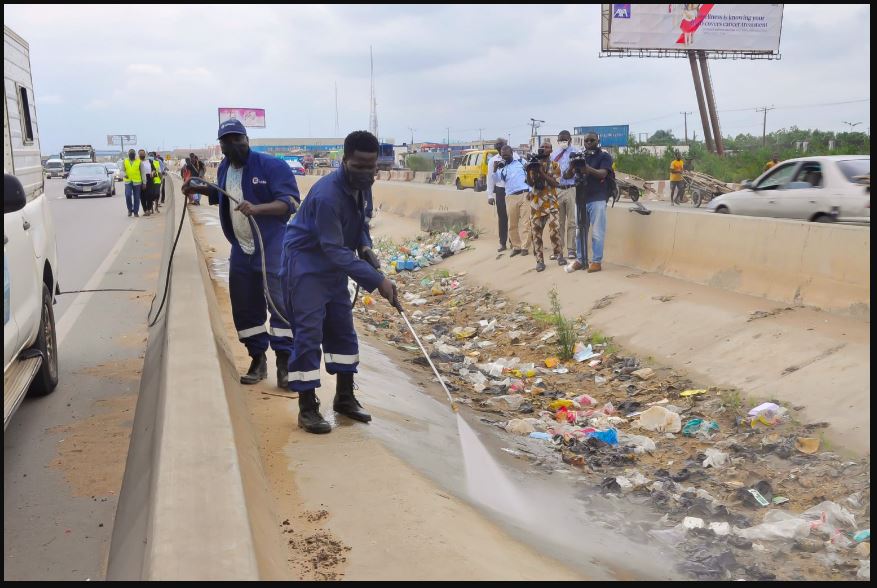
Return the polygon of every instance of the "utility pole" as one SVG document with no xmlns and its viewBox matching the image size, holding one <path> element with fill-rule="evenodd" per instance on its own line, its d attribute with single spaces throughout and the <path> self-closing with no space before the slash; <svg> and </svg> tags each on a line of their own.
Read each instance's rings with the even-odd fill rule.
<svg viewBox="0 0 877 588">
<path fill-rule="evenodd" d="M 694 113 L 690 112 L 681 112 L 682 115 L 683 113 L 684 119 L 684 131 L 685 143 L 688 144 L 687 123 L 687 115 L 692 114 Z"/>
<path fill-rule="evenodd" d="M 756 112 L 764 112 L 763 125 L 763 131 L 762 146 L 765 147 L 766 145 L 766 120 L 767 112 L 776 108 L 772 106 L 771 107 L 755 108 Z"/>
<path fill-rule="evenodd" d="M 482 140 L 482 131 L 486 129 L 482 128 L 478 128 L 479 134 L 479 142 L 483 141 Z"/>
<path fill-rule="evenodd" d="M 411 138 L 410 145 L 412 145 L 413 147 L 414 141 L 414 135 L 415 129 L 410 127 L 408 127 L 408 128 L 411 133 Z"/>
<path fill-rule="evenodd" d="M 447 139 L 448 159 L 448 166 L 450 169 L 451 157 L 451 148 L 449 134 L 450 128 L 447 128 Z"/>
<path fill-rule="evenodd" d="M 377 139 L 378 135 L 378 123 L 376 107 L 376 99 L 374 81 L 374 76 L 373 59 L 372 48 L 370 45 L 370 61 L 371 83 L 371 102 L 370 106 L 371 110 L 370 121 L 370 131 Z"/>
<path fill-rule="evenodd" d="M 530 118 L 531 124 L 531 139 L 536 136 L 536 132 L 541 124 L 545 122 L 544 120 L 540 120 L 532 118 Z"/>
<path fill-rule="evenodd" d="M 845 121 L 841 121 L 844 123 L 842 124 L 846 124 L 850 126 L 850 130 L 851 134 L 853 132 L 853 128 L 858 125 L 862 123 L 861 122 L 857 122 L 853 123 Z"/>
</svg>

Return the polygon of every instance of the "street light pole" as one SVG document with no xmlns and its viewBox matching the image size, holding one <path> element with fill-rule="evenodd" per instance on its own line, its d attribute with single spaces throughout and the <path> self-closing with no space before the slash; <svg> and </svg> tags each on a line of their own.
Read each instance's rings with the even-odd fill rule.
<svg viewBox="0 0 877 588">
<path fill-rule="evenodd" d="M 857 122 L 853 123 L 845 121 L 841 121 L 844 123 L 842 124 L 846 124 L 850 126 L 850 130 L 851 134 L 853 132 L 853 128 L 858 125 L 862 123 L 861 122 Z"/>
</svg>

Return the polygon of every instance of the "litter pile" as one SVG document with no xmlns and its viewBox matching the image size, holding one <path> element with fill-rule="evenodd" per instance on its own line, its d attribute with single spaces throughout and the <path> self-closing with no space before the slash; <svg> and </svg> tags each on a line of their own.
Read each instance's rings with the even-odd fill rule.
<svg viewBox="0 0 877 588">
<path fill-rule="evenodd" d="M 603 498 L 648 505 L 663 515 L 657 523 L 631 522 L 644 541 L 659 541 L 682 554 L 682 572 L 702 579 L 870 579 L 870 457 L 852 461 L 832 452 L 820 431 L 826 423 L 800 423 L 795 415 L 802 409 L 772 400 L 746 405 L 736 391 L 699 387 L 671 370 L 645 366 L 579 320 L 564 323 L 574 332 L 575 346 L 564 345 L 561 326 L 540 309 L 513 303 L 490 289 L 466 285 L 466 272 L 455 274 L 429 266 L 466 248 L 464 233 L 447 233 L 397 246 L 385 241 L 376 246 L 384 266 L 394 268 L 406 311 L 457 401 L 485 414 L 483 420 L 503 429 L 519 449 L 508 452 L 531 457 L 535 463 L 556 470 L 559 460 L 580 472 L 582 482 Z M 427 366 L 397 314 L 387 306 L 364 299 L 355 312 L 371 334 L 412 353 L 411 363 Z"/>
</svg>

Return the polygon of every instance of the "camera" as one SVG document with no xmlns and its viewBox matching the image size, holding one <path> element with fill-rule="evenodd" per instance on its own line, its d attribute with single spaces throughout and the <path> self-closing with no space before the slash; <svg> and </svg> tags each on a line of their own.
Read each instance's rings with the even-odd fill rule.
<svg viewBox="0 0 877 588">
<path fill-rule="evenodd" d="M 494 171 L 497 171 L 504 168 L 506 164 L 504 160 L 500 160 L 495 162 L 494 163 Z"/>
<path fill-rule="evenodd" d="M 586 163 L 586 159 L 589 153 L 583 152 L 575 152 L 569 155 L 569 163 L 578 167 L 582 166 Z"/>
<path fill-rule="evenodd" d="M 527 159 L 526 167 L 527 171 L 538 171 L 542 163 L 544 158 L 537 154 L 528 154 Z"/>
</svg>

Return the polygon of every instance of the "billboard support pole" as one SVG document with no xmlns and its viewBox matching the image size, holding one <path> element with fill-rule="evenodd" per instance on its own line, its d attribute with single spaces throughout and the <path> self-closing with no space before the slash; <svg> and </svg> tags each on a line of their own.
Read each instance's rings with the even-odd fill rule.
<svg viewBox="0 0 877 588">
<path fill-rule="evenodd" d="M 715 141 L 716 151 L 719 156 L 724 156 L 724 151 L 723 142 L 720 129 L 719 121 L 715 105 L 715 100 L 710 77 L 707 59 L 705 52 L 701 50 L 697 52 L 701 67 L 705 93 L 712 126 L 714 141 Z"/>
<path fill-rule="evenodd" d="M 708 152 L 715 152 L 715 148 L 713 144 L 712 135 L 710 128 L 710 122 L 708 117 L 702 89 L 701 81 L 695 56 L 694 51 L 688 51 L 688 55 L 694 83 L 697 100 L 701 119 L 703 125 L 705 141 Z"/>
</svg>

